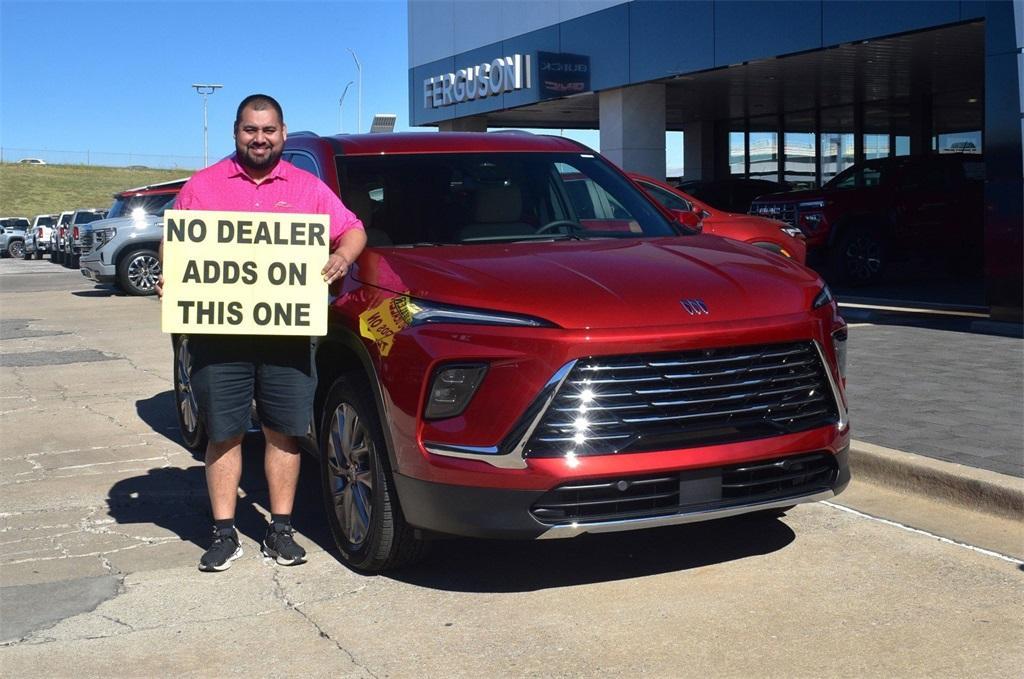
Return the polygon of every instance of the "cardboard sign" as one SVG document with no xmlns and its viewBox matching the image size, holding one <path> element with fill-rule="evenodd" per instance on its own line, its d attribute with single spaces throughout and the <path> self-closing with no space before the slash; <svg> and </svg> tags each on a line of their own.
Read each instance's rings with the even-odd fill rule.
<svg viewBox="0 0 1024 679">
<path fill-rule="evenodd" d="M 329 215 L 305 214 L 167 210 L 164 220 L 162 330 L 168 333 L 324 336 L 327 331 L 328 286 L 320 273 L 329 256 Z"/>
</svg>

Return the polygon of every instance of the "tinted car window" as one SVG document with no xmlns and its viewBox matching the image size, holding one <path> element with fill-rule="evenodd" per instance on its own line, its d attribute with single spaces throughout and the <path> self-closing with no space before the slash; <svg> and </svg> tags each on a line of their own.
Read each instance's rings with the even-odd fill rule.
<svg viewBox="0 0 1024 679">
<path fill-rule="evenodd" d="M 669 209 L 685 211 L 692 211 L 692 205 L 681 197 L 658 186 L 644 182 L 639 182 L 648 193 L 652 197 L 665 207 Z"/>
<path fill-rule="evenodd" d="M 828 182 L 825 186 L 832 189 L 868 188 L 880 185 L 887 181 L 891 168 L 886 164 L 864 164 L 857 166 L 853 166 L 842 172 Z"/>
<path fill-rule="evenodd" d="M 300 169 L 307 171 L 316 176 L 320 176 L 317 166 L 313 158 L 303 153 L 293 153 L 286 159 Z"/>
<path fill-rule="evenodd" d="M 374 229 L 383 230 L 395 245 L 439 243 L 444 244 L 498 241 L 541 240 L 556 238 L 618 238 L 677 235 L 678 231 L 649 200 L 610 166 L 590 154 L 507 153 L 362 156 L 339 156 L 337 163 L 343 196 L 355 192 L 371 195 L 370 218 Z"/>
<path fill-rule="evenodd" d="M 89 212 L 79 213 L 74 217 L 74 224 L 83 224 L 92 222 L 103 218 L 105 216 L 101 213 Z"/>
</svg>

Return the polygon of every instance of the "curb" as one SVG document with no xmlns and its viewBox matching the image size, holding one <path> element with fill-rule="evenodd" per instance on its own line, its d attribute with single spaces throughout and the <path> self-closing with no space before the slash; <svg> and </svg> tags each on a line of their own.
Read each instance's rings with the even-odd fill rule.
<svg viewBox="0 0 1024 679">
<path fill-rule="evenodd" d="M 850 462 L 853 477 L 900 491 L 918 494 L 973 510 L 1024 521 L 1024 479 L 883 447 L 854 439 L 851 443 Z"/>
</svg>

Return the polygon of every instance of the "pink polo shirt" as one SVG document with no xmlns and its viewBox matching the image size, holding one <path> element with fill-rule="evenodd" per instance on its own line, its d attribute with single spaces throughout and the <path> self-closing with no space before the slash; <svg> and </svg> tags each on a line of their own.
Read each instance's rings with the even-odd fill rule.
<svg viewBox="0 0 1024 679">
<path fill-rule="evenodd" d="M 352 229 L 363 229 L 362 223 L 318 177 L 283 160 L 279 161 L 273 171 L 259 184 L 254 182 L 232 155 L 193 175 L 182 188 L 176 200 L 175 208 L 185 210 L 202 210 L 326 214 L 330 216 L 330 230 L 331 250 L 335 249 L 342 234 Z"/>
</svg>

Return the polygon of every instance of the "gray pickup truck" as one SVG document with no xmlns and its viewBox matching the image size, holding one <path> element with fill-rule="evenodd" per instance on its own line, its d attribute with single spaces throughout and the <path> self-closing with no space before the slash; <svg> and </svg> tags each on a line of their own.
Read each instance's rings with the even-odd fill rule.
<svg viewBox="0 0 1024 679">
<path fill-rule="evenodd" d="M 0 256 L 19 258 L 23 257 L 26 234 L 30 227 L 30 223 L 27 218 L 18 217 L 0 218 Z"/>
<path fill-rule="evenodd" d="M 83 276 L 97 283 L 115 284 L 129 295 L 150 295 L 155 293 L 155 284 L 161 272 L 158 251 L 162 236 L 163 212 L 173 206 L 178 193 L 186 180 L 182 179 L 128 190 L 117 194 L 108 218 L 84 226 L 80 232 L 81 248 L 80 270 Z"/>
<path fill-rule="evenodd" d="M 107 215 L 107 210 L 99 209 L 80 209 L 75 211 L 65 233 L 63 235 L 63 265 L 68 268 L 78 269 L 80 265 L 81 245 L 81 235 L 84 228 L 87 224 L 104 219 Z"/>
</svg>

